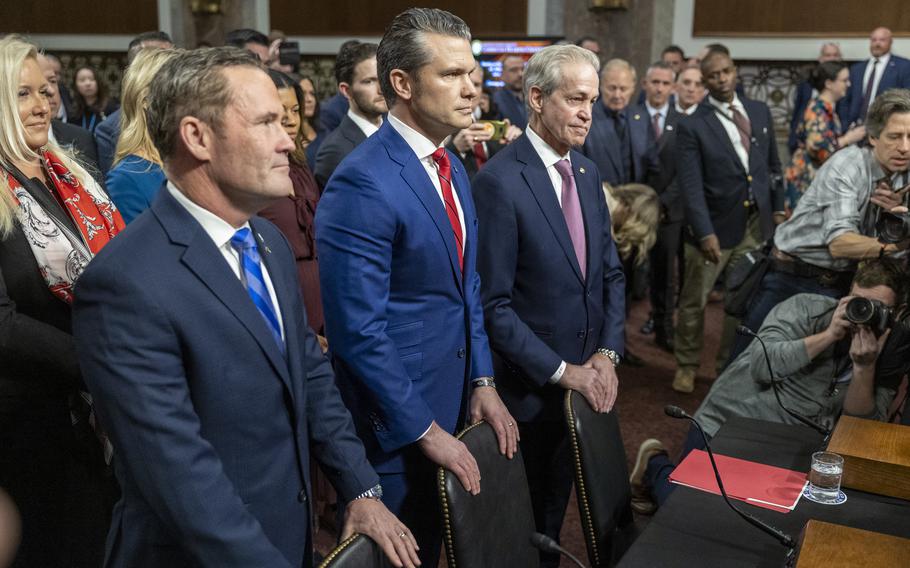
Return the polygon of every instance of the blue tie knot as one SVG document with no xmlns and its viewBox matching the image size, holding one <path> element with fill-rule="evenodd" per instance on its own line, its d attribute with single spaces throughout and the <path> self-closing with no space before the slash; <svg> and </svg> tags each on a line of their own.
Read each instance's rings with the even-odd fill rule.
<svg viewBox="0 0 910 568">
<path fill-rule="evenodd" d="M 236 231 L 230 241 L 232 247 L 242 256 L 247 253 L 250 257 L 257 265 L 260 261 L 257 244 L 252 232 L 249 228 L 245 227 Z"/>
</svg>

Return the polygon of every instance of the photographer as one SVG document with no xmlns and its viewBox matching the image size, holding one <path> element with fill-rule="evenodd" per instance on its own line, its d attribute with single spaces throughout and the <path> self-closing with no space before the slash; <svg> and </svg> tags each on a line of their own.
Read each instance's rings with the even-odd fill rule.
<svg viewBox="0 0 910 568">
<path fill-rule="evenodd" d="M 791 218 L 778 226 L 774 239 L 770 268 L 764 277 L 743 321 L 748 328 L 757 329 L 773 306 L 797 293 L 813 293 L 838 298 L 846 292 L 858 261 L 902 254 L 908 245 L 907 224 L 898 217 L 890 216 L 891 228 L 882 236 L 882 223 L 888 220 L 889 212 L 906 212 L 908 176 L 910 161 L 910 90 L 894 89 L 876 98 L 869 111 L 866 124 L 869 146 L 851 146 L 835 153 L 819 170 L 814 180 L 799 202 Z M 740 337 L 734 349 L 731 360 L 749 344 L 750 338 Z"/>
</svg>

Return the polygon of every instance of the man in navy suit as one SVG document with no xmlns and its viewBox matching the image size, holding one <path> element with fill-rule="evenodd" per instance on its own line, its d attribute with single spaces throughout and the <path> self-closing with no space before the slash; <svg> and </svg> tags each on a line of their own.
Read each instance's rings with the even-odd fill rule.
<svg viewBox="0 0 910 568">
<path fill-rule="evenodd" d="M 79 283 L 79 300 L 74 307 L 74 329 L 84 378 L 93 396 L 98 416 L 114 447 L 114 469 L 122 490 L 109 535 L 105 567 L 237 566 L 296 567 L 312 565 L 310 453 L 321 463 L 347 506 L 342 537 L 361 531 L 378 542 L 397 566 L 418 565 L 414 537 L 380 502 L 381 488 L 334 383 L 332 371 L 306 321 L 291 248 L 276 227 L 252 215 L 272 201 L 289 194 L 288 153 L 295 147 L 281 127 L 282 105 L 271 80 L 251 53 L 232 48 L 208 48 L 183 53 L 164 66 L 150 85 L 149 127 L 170 181 L 151 207 L 89 265 Z"/>
<path fill-rule="evenodd" d="M 505 85 L 493 93 L 492 100 L 502 117 L 509 120 L 516 127 L 524 130 L 527 125 L 527 113 L 523 96 L 523 80 L 526 61 L 521 55 L 507 55 L 502 62 L 501 78 Z"/>
<path fill-rule="evenodd" d="M 468 179 L 459 161 L 441 146 L 447 136 L 472 124 L 472 101 L 477 94 L 469 75 L 476 65 L 470 47 L 470 30 L 460 18 L 439 9 L 412 8 L 398 15 L 388 27 L 376 53 L 380 82 L 391 111 L 380 130 L 357 147 L 334 172 L 320 201 L 315 221 L 327 335 L 333 354 L 340 387 L 371 461 L 380 475 L 387 505 L 415 532 L 423 563 L 435 567 L 442 539 L 435 474 L 439 465 L 453 472 L 472 495 L 480 491 L 479 469 L 467 447 L 452 435 L 468 420 L 486 419 L 497 432 L 501 451 L 510 457 L 517 446 L 517 429 L 496 391 L 488 340 L 484 331 L 479 277 L 475 269 L 478 247 L 477 222 Z"/>
<path fill-rule="evenodd" d="M 571 456 L 563 409 L 564 389 L 578 390 L 598 413 L 611 411 L 617 394 L 616 368 L 624 343 L 624 274 L 611 234 L 610 218 L 596 165 L 573 148 L 581 145 L 591 125 L 591 112 L 598 95 L 598 60 L 594 54 L 575 45 L 546 47 L 530 59 L 525 77 L 525 96 L 529 111 L 529 127 L 521 137 L 494 156 L 472 183 L 480 223 L 478 265 L 481 276 L 486 327 L 494 355 L 494 367 L 505 404 L 517 419 L 537 530 L 557 540 L 572 486 Z M 626 516 L 628 491 L 619 491 L 617 521 Z M 559 566 L 559 555 L 542 554 L 542 566 Z M 625 469 L 615 480 L 618 488 L 626 487 Z M 624 469 L 625 455 L 612 456 Z"/>
<path fill-rule="evenodd" d="M 597 165 L 603 180 L 614 186 L 632 182 L 644 183 L 649 171 L 657 167 L 654 151 L 654 134 L 651 128 L 648 113 L 637 105 L 630 106 L 630 101 L 635 89 L 636 79 L 635 69 L 625 60 L 614 59 L 607 62 L 602 69 L 600 79 L 601 102 L 594 107 L 591 130 L 585 141 L 582 152 Z"/>
<path fill-rule="evenodd" d="M 851 86 L 838 110 L 844 130 L 864 121 L 869 108 L 876 96 L 889 89 L 910 87 L 910 60 L 891 54 L 892 34 L 888 28 L 878 27 L 870 34 L 870 57 L 864 61 L 853 64 L 850 69 L 850 78 Z"/>
<path fill-rule="evenodd" d="M 818 94 L 811 86 L 808 78 L 797 85 L 794 104 L 790 124 L 790 129 L 788 139 L 788 148 L 791 154 L 796 150 L 798 144 L 796 134 L 799 125 L 802 123 L 806 108 L 810 100 Z M 839 45 L 835 42 L 829 42 L 822 43 L 818 59 L 819 63 L 830 61 L 842 61 L 842 56 Z"/>
<path fill-rule="evenodd" d="M 701 71 L 709 95 L 694 114 L 679 121 L 677 129 L 677 180 L 684 202 L 688 228 L 684 245 L 685 271 L 680 299 L 674 350 L 678 368 L 673 383 L 674 390 L 686 393 L 694 391 L 696 371 L 700 363 L 705 304 L 717 278 L 746 253 L 756 248 L 772 235 L 774 224 L 783 219 L 783 195 L 779 183 L 771 183 L 781 172 L 770 111 L 765 104 L 738 96 L 735 91 L 737 73 L 731 57 L 722 51 L 711 51 L 701 61 Z M 727 315 L 716 365 L 719 369 L 726 360 L 735 335 L 737 320 Z"/>
</svg>

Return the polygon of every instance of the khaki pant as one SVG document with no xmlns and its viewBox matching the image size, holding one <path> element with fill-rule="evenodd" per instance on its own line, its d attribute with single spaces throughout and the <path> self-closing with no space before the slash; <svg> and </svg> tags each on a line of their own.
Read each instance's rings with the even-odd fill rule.
<svg viewBox="0 0 910 568">
<path fill-rule="evenodd" d="M 685 264 L 683 285 L 680 295 L 674 354 L 679 368 L 696 369 L 699 365 L 703 342 L 704 312 L 708 297 L 719 275 L 723 274 L 727 278 L 726 269 L 736 263 L 743 255 L 759 246 L 761 242 L 760 216 L 754 213 L 749 219 L 745 233 L 740 243 L 732 248 L 721 249 L 721 259 L 717 265 L 706 260 L 698 247 L 686 242 L 684 246 Z M 721 342 L 716 361 L 715 368 L 720 369 L 726 361 L 735 337 L 736 328 L 739 323 L 738 319 L 725 314 Z"/>
</svg>

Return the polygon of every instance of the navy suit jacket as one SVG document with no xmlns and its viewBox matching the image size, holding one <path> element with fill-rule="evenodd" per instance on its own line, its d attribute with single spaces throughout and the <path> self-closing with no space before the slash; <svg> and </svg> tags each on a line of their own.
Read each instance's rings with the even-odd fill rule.
<svg viewBox="0 0 910 568">
<path fill-rule="evenodd" d="M 511 124 L 523 130 L 527 127 L 527 112 L 524 101 L 520 100 L 505 88 L 501 88 L 493 92 L 492 96 L 492 100 L 502 117 L 510 120 Z"/>
<path fill-rule="evenodd" d="M 867 59 L 856 63 L 851 66 L 849 75 L 851 84 L 843 103 L 838 109 L 843 127 L 847 129 L 860 118 L 862 102 L 865 86 L 863 79 L 869 60 Z M 895 88 L 910 88 L 910 60 L 898 56 L 892 53 L 874 94 L 873 98 L 886 91 Z"/>
<path fill-rule="evenodd" d="M 676 158 L 677 150 L 676 143 L 678 123 L 684 116 L 671 106 L 667 114 L 663 131 L 657 142 L 655 151 L 659 167 L 650 171 L 646 183 L 657 192 L 664 215 L 664 222 L 672 223 L 682 221 L 684 217 L 684 210 L 677 181 Z"/>
<path fill-rule="evenodd" d="M 680 120 L 677 129 L 677 179 L 685 206 L 689 237 L 696 242 L 712 233 L 718 237 L 721 248 L 732 248 L 742 240 L 747 225 L 748 210 L 744 205 L 751 186 L 761 219 L 762 239 L 770 238 L 773 231 L 773 212 L 783 210 L 784 195 L 777 183 L 772 193 L 772 176 L 780 176 L 781 169 L 770 111 L 764 103 L 744 98 L 740 98 L 751 123 L 752 138 L 749 156 L 749 172 L 744 168 L 723 125 L 714 108 L 706 102 L 702 103 L 694 114 Z"/>
<path fill-rule="evenodd" d="M 339 125 L 346 115 L 349 108 L 349 101 L 344 95 L 339 92 L 334 95 L 324 100 L 320 104 L 319 122 L 320 128 L 328 132 L 334 131 Z"/>
<path fill-rule="evenodd" d="M 527 136 L 522 136 L 493 157 L 473 180 L 473 192 L 480 222 L 478 270 L 481 274 L 485 318 L 500 395 L 515 418 L 521 421 L 562 420 L 564 389 L 547 383 L 562 361 L 582 365 L 601 346 L 622 353 L 624 342 L 624 273 L 612 238 L 610 217 L 596 165 L 574 149 L 570 154 L 585 226 L 587 276 L 583 278 L 560 205 L 546 169 Z"/>
<path fill-rule="evenodd" d="M 442 202 L 427 173 L 410 146 L 386 120 L 381 129 L 357 147 L 334 172 L 321 198 L 315 219 L 327 337 L 334 353 L 338 382 L 374 466 L 381 474 L 406 472 L 414 453 L 420 453 L 414 443 L 434 421 L 451 434 L 461 424 L 469 379 L 492 375 L 490 352 L 484 328 L 479 279 L 475 267 L 478 243 L 477 220 L 466 174 L 458 159 L 449 153 L 453 185 L 463 210 L 466 232 L 463 276 L 458 263 L 454 234 Z"/>
<path fill-rule="evenodd" d="M 595 162 L 602 178 L 612 186 L 634 182 L 643 184 L 657 166 L 654 135 L 650 125 L 649 114 L 644 106 L 635 105 L 625 108 L 626 121 L 631 147 L 631 171 L 624 172 L 621 140 L 617 137 L 612 113 L 602 104 L 596 104 L 593 109 L 592 126 L 581 150 L 584 155 Z"/>
<path fill-rule="evenodd" d="M 367 138 L 358 125 L 346 115 L 345 115 L 336 129 L 330 132 L 322 143 L 316 155 L 314 170 L 315 177 L 320 187 L 324 187 L 334 171 L 344 158 Z"/>
<path fill-rule="evenodd" d="M 94 133 L 98 154 L 98 165 L 103 175 L 106 175 L 111 168 L 113 164 L 116 148 L 120 133 L 120 127 L 121 109 L 118 108 L 97 126 Z"/>
<path fill-rule="evenodd" d="M 105 564 L 110 567 L 255 566 L 296 567 L 310 565 L 309 456 L 313 452 L 345 500 L 378 483 L 335 386 L 332 371 L 306 321 L 291 248 L 276 227 L 259 217 L 250 221 L 277 297 L 286 337 L 286 355 L 282 353 L 240 281 L 204 229 L 165 189 L 148 209 L 94 259 L 77 283 L 73 325 L 83 373 L 102 424 L 113 439 L 115 469 L 123 494 L 114 510 Z"/>
</svg>

